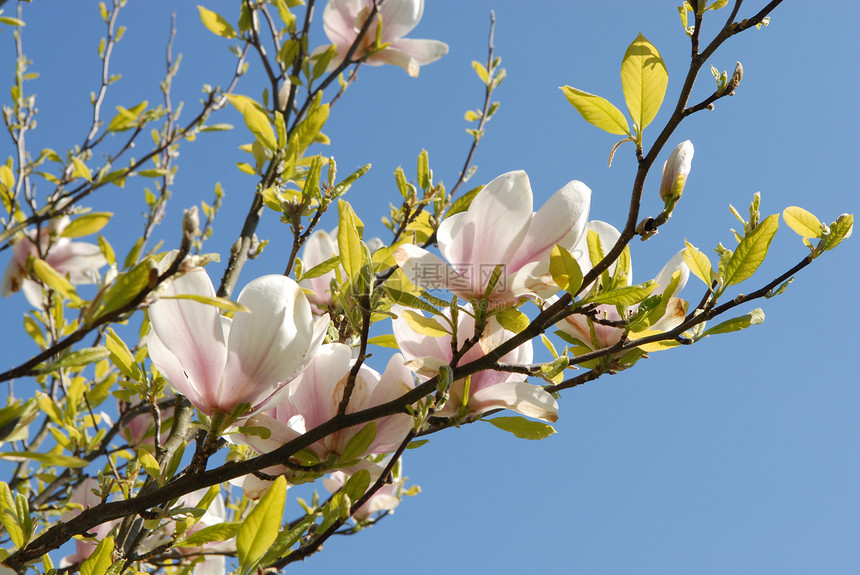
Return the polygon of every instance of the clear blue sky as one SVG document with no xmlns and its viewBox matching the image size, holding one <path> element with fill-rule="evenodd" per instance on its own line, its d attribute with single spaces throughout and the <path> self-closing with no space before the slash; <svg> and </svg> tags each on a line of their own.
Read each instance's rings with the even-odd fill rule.
<svg viewBox="0 0 860 575">
<path fill-rule="evenodd" d="M 801 273 L 783 296 L 764 302 L 765 324 L 737 334 L 710 338 L 692 347 L 659 353 L 628 371 L 564 393 L 556 435 L 541 442 L 525 442 L 481 423 L 431 437 L 431 444 L 406 455 L 406 474 L 425 491 L 374 528 L 356 536 L 333 538 L 321 554 L 294 568 L 293 573 L 406 571 L 411 574 L 463 573 L 847 573 L 860 565 L 860 389 L 855 367 L 857 237 Z M 481 104 L 482 88 L 469 65 L 473 59 L 484 60 L 490 8 L 497 12 L 496 49 L 509 76 L 496 94 L 502 104 L 478 150 L 476 182 L 485 182 L 508 170 L 527 170 L 539 205 L 569 179 L 581 179 L 594 190 L 591 217 L 623 226 L 635 165 L 630 148 L 622 148 L 610 170 L 605 163 L 615 138 L 587 125 L 557 89 L 566 84 L 604 96 L 623 108 L 618 66 L 626 47 L 640 31 L 659 49 L 671 74 L 666 104 L 654 123 L 653 133 L 667 119 L 690 52 L 673 2 L 523 2 L 508 0 L 428 0 L 423 21 L 410 36 L 447 41 L 451 53 L 413 79 L 398 68 L 363 68 L 324 129 L 334 144 L 320 152 L 336 156 L 341 174 L 370 161 L 374 168 L 347 197 L 373 233 L 386 237 L 378 219 L 388 203 L 398 201 L 392 173 L 399 164 L 413 178 L 416 155 L 426 147 L 437 179 L 453 184 L 469 145 L 462 113 Z M 860 10 L 853 3 L 826 12 L 814 3 L 788 0 L 774 12 L 769 28 L 745 32 L 718 51 L 712 64 L 730 72 L 739 59 L 746 72 L 737 94 L 684 122 L 669 144 L 691 139 L 697 151 L 685 194 L 670 223 L 655 238 L 632 246 L 636 277 L 647 280 L 688 239 L 702 250 L 731 241 L 730 202 L 744 213 L 754 192 L 761 191 L 764 215 L 799 204 L 829 223 L 843 212 L 858 212 L 857 76 L 852 72 L 859 41 L 845 24 L 860 20 Z M 37 2 L 26 6 L 25 50 L 41 77 L 29 85 L 38 94 L 39 126 L 31 141 L 60 151 L 82 140 L 89 122 L 88 94 L 98 86 L 97 42 L 103 30 L 95 2 Z M 202 83 L 225 84 L 233 64 L 225 42 L 202 28 L 193 2 L 130 2 L 121 21 L 130 28 L 116 50 L 114 66 L 124 77 L 111 91 L 106 107 L 158 101 L 170 10 L 177 10 L 176 52 L 184 54 L 174 99 L 185 101 L 186 118 L 194 114 Z M 210 198 L 217 181 L 228 194 L 209 249 L 226 257 L 251 198 L 255 181 L 234 168 L 245 157 L 236 147 L 249 139 L 239 116 L 229 109 L 221 120 L 237 125 L 234 132 L 207 134 L 182 148 L 172 201 L 158 234 L 171 247 L 178 241 L 181 209 Z M 119 253 L 125 253 L 142 227 L 142 183 L 98 193 L 91 205 L 119 213 L 106 232 Z M 784 224 L 749 291 L 801 260 L 806 249 Z M 270 212 L 259 233 L 278 247 L 247 266 L 239 282 L 282 270 L 287 234 Z M 20 356 L 22 297 L 0 301 L 4 369 Z M 0 71 L 8 84 L 14 66 L 9 28 L 0 33 Z M 260 99 L 260 66 L 252 57 L 251 73 L 237 91 Z M 646 183 L 645 215 L 659 213 L 658 174 Z M 706 71 L 693 91 L 696 102 L 712 92 L 714 83 Z M 703 36 L 709 39 L 728 14 L 725 8 L 706 20 Z M 209 0 L 205 6 L 232 17 L 237 2 Z M 698 301 L 704 286 L 692 277 L 683 296 Z M 747 1 L 741 13 L 750 16 L 765 3 Z M 320 6 L 313 43 L 323 44 Z M 0 143 L 0 159 L 13 152 L 8 139 Z"/>
</svg>

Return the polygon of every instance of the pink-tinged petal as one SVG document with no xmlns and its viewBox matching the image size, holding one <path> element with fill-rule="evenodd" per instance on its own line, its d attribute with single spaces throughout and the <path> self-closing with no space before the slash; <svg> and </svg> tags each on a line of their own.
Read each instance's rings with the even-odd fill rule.
<svg viewBox="0 0 860 575">
<path fill-rule="evenodd" d="M 287 386 L 290 392 L 288 402 L 277 407 L 274 411 L 275 417 L 280 421 L 286 421 L 294 415 L 299 414 L 303 417 L 307 429 L 311 429 L 335 416 L 341 397 L 338 393 L 335 398 L 338 383 L 349 373 L 351 358 L 351 348 L 343 344 L 334 343 L 321 346 L 313 360 L 303 372 Z"/>
<path fill-rule="evenodd" d="M 494 266 L 511 262 L 528 230 L 528 225 L 532 218 L 532 192 L 528 177 L 524 171 L 514 171 L 502 175 L 493 180 L 478 193 L 467 211 L 448 218 L 439 226 L 438 237 L 439 247 L 444 256 L 461 275 L 476 278 L 485 284 Z M 506 269 L 507 274 L 514 273 L 516 269 Z"/>
<path fill-rule="evenodd" d="M 436 289 L 445 289 L 469 299 L 483 292 L 473 279 L 471 275 L 467 276 L 461 275 L 444 260 L 433 254 L 417 246 L 407 244 L 399 247 L 393 254 L 395 260 L 409 280 L 417 286 L 427 290 Z"/>
<path fill-rule="evenodd" d="M 338 254 L 336 239 L 336 231 L 329 233 L 322 229 L 311 234 L 306 243 L 302 255 L 302 260 L 304 264 L 304 269 L 308 270 L 330 259 Z M 308 297 L 312 304 L 321 305 L 329 305 L 333 303 L 330 291 L 331 281 L 335 278 L 335 274 L 333 270 L 318 277 L 300 281 L 300 285 L 315 292 L 316 297 Z"/>
<path fill-rule="evenodd" d="M 674 272 L 680 270 L 682 275 L 675 293 L 679 293 L 685 286 L 688 280 L 690 272 L 689 267 L 684 263 L 683 258 L 684 250 L 681 250 L 673 256 L 661 270 L 656 279 L 658 286 L 653 293 L 656 294 L 662 294 L 668 286 L 672 279 Z"/>
<path fill-rule="evenodd" d="M 51 248 L 45 259 L 52 267 L 62 274 L 69 274 L 70 283 L 75 284 L 93 283 L 95 279 L 95 271 L 108 264 L 98 245 L 82 242 L 71 242 L 65 243 L 56 242 Z"/>
<path fill-rule="evenodd" d="M 438 365 L 446 364 L 452 359 L 451 336 L 433 337 L 424 336 L 415 332 L 402 317 L 403 313 L 407 308 L 400 306 L 392 306 L 392 312 L 397 314 L 397 318 L 392 318 L 393 333 L 404 358 L 411 361 L 429 357 L 437 359 L 442 363 L 434 362 L 436 369 L 431 366 L 430 371 L 421 374 L 431 377 L 438 371 Z M 425 315 L 419 310 L 410 310 L 418 314 Z"/>
<path fill-rule="evenodd" d="M 620 341 L 624 333 L 623 329 L 594 322 L 590 327 L 587 317 L 581 314 L 574 314 L 567 317 L 556 325 L 560 330 L 577 339 L 592 350 L 602 349 L 614 345 Z M 616 306 L 603 304 L 596 307 L 597 318 L 609 321 L 620 321 L 622 317 L 618 314 Z M 593 339 L 591 331 L 592 327 L 594 332 Z"/>
<path fill-rule="evenodd" d="M 331 42 L 338 45 L 348 47 L 357 37 L 356 17 L 367 4 L 366 0 L 329 0 L 325 7 L 323 14 L 324 31 Z"/>
<path fill-rule="evenodd" d="M 11 259 L 5 270 L 2 280 L 2 287 L 0 287 L 0 296 L 7 297 L 21 289 L 25 275 L 24 265 L 26 261 L 27 250 L 25 246 L 33 244 L 27 239 L 23 239 L 14 245 Z M 24 257 L 22 264 L 20 251 Z"/>
<path fill-rule="evenodd" d="M 222 375 L 227 357 L 227 352 L 221 318 L 215 307 L 190 300 L 161 298 L 149 310 L 152 327 L 161 343 L 175 356 L 189 383 L 185 384 L 179 381 L 168 380 L 182 393 L 180 388 L 189 386 L 197 391 L 196 399 L 204 401 L 210 407 L 220 407 L 216 402 L 216 392 Z M 196 269 L 170 282 L 163 295 L 191 294 L 214 297 L 215 291 L 205 270 Z M 152 359 L 160 371 L 165 371 L 157 359 Z M 196 397 L 188 396 L 192 403 Z M 172 365 L 168 370 L 175 369 Z"/>
<path fill-rule="evenodd" d="M 535 296 L 545 299 L 557 293 L 560 289 L 555 283 L 549 270 L 548 256 L 545 261 L 532 262 L 523 266 L 513 274 L 505 278 L 504 293 L 508 300 L 512 302 L 524 298 Z M 497 292 L 502 292 L 500 288 Z"/>
<path fill-rule="evenodd" d="M 401 67 L 412 77 L 417 77 L 421 66 L 434 62 L 447 54 L 449 49 L 448 45 L 440 41 L 433 40 L 413 39 L 404 38 L 395 41 L 387 48 L 370 57 L 367 63 L 371 65 L 391 64 Z"/>
<path fill-rule="evenodd" d="M 328 315 L 320 319 L 320 324 L 316 325 L 308 301 L 295 281 L 282 275 L 267 275 L 251 281 L 242 291 L 237 300 L 250 309 L 251 313 L 235 313 L 228 341 L 228 356 L 218 394 L 218 401 L 222 408 L 248 403 L 255 407 L 274 393 L 283 384 L 294 378 L 312 359 L 319 346 L 319 329 L 328 322 Z"/>
<path fill-rule="evenodd" d="M 486 388 L 471 395 L 468 405 L 477 413 L 484 413 L 490 410 L 499 408 L 512 410 L 526 416 L 551 422 L 557 421 L 558 405 L 552 395 L 540 388 L 523 381 L 502 383 Z"/>
<path fill-rule="evenodd" d="M 383 18 L 382 43 L 393 42 L 411 32 L 422 18 L 424 6 L 424 0 L 401 0 L 393 1 L 389 0 L 381 3 L 379 11 Z M 366 5 L 370 4 L 370 0 L 365 0 Z"/>
<path fill-rule="evenodd" d="M 20 289 L 29 303 L 36 308 L 43 309 L 45 305 L 45 300 L 43 296 L 43 290 L 40 284 L 32 280 L 24 278 L 21 284 Z"/>
<path fill-rule="evenodd" d="M 378 382 L 369 395 L 366 407 L 381 405 L 398 398 L 409 391 L 414 387 L 414 380 L 411 370 L 405 366 L 403 355 L 395 354 L 389 361 L 386 368 Z M 395 451 L 413 426 L 413 418 L 406 414 L 397 414 L 377 420 L 377 433 L 369 449 L 369 453 L 385 453 Z"/>
<path fill-rule="evenodd" d="M 591 190 L 581 181 L 571 181 L 554 194 L 533 217 L 528 232 L 511 263 L 512 269 L 518 269 L 528 263 L 548 260 L 550 252 L 557 243 L 571 251 L 584 234 L 590 208 Z"/>
<path fill-rule="evenodd" d="M 211 415 L 214 410 L 214 394 L 208 397 L 197 388 L 194 382 L 189 379 L 179 359 L 161 341 L 153 329 L 149 334 L 146 341 L 148 353 L 153 363 L 162 375 L 176 391 L 189 399 L 195 407 L 205 414 Z"/>
</svg>

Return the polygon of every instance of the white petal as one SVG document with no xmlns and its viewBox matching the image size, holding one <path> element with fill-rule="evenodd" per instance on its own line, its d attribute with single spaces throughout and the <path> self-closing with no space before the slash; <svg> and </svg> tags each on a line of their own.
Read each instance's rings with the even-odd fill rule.
<svg viewBox="0 0 860 575">
<path fill-rule="evenodd" d="M 528 231 L 511 264 L 514 270 L 528 263 L 548 260 L 550 251 L 557 243 L 571 251 L 584 234 L 590 207 L 591 191 L 586 185 L 578 181 L 571 181 L 555 193 L 533 217 Z"/>
<path fill-rule="evenodd" d="M 162 299 L 152 305 L 149 310 L 152 327 L 161 343 L 176 357 L 191 387 L 196 390 L 198 400 L 202 398 L 210 406 L 216 407 L 215 394 L 223 372 L 227 354 L 221 319 L 217 309 L 212 306 L 189 300 Z M 174 280 L 166 288 L 163 295 L 192 294 L 214 297 L 215 292 L 207 273 L 201 269 L 196 269 Z M 170 381 L 178 389 L 184 385 L 180 382 Z M 153 358 L 161 371 L 163 367 Z M 195 398 L 188 396 L 192 403 Z"/>
<path fill-rule="evenodd" d="M 548 393 L 539 387 L 530 384 L 524 381 L 501 383 L 481 390 L 472 395 L 468 405 L 479 413 L 483 413 L 492 409 L 501 408 L 509 409 L 530 417 L 552 422 L 557 420 L 558 408 L 556 400 Z"/>
<path fill-rule="evenodd" d="M 684 263 L 683 258 L 684 250 L 681 250 L 673 256 L 662 269 L 656 279 L 658 286 L 653 293 L 656 294 L 662 294 L 671 281 L 674 272 L 680 270 L 681 272 L 681 279 L 674 293 L 679 293 L 685 286 L 689 277 L 690 271 L 688 266 Z"/>
<path fill-rule="evenodd" d="M 424 0 L 399 0 L 395 1 L 388 1 L 381 3 L 379 11 L 383 18 L 382 39 L 382 43 L 392 42 L 404 36 L 414 29 L 420 20 L 423 14 L 424 4 Z"/>
<path fill-rule="evenodd" d="M 98 245 L 82 242 L 70 242 L 61 245 L 57 244 L 53 246 L 46 258 L 46 262 L 63 275 L 68 273 L 72 284 L 94 283 L 95 271 L 108 264 Z"/>
<path fill-rule="evenodd" d="M 252 313 L 235 313 L 228 341 L 228 356 L 218 398 L 220 404 L 236 406 L 242 403 L 250 403 L 253 408 L 274 393 L 281 385 L 295 377 L 311 360 L 319 345 L 319 326 L 315 324 L 309 303 L 296 282 L 282 275 L 269 275 L 252 280 L 241 292 L 237 301 L 248 307 Z M 326 315 L 320 322 L 328 322 Z"/>
<path fill-rule="evenodd" d="M 483 291 L 471 275 L 465 276 L 460 274 L 446 262 L 437 256 L 417 246 L 408 244 L 400 246 L 394 253 L 393 257 L 409 280 L 417 286 L 426 290 L 445 289 L 469 299 L 482 295 Z"/>
<path fill-rule="evenodd" d="M 351 360 L 351 350 L 349 346 L 338 343 L 322 345 L 313 360 L 297 378 L 288 385 L 290 412 L 302 415 L 307 428 L 311 429 L 335 416 L 342 394 L 336 392 L 339 383 L 349 372 Z M 278 420 L 283 419 L 282 408 L 277 410 Z"/>
</svg>

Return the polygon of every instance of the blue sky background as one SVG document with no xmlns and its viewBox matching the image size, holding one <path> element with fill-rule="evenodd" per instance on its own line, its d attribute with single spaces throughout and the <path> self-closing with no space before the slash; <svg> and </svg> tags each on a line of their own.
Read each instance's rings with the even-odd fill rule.
<svg viewBox="0 0 860 575">
<path fill-rule="evenodd" d="M 748 306 L 765 308 L 766 323 L 737 334 L 709 338 L 692 347 L 654 354 L 631 370 L 564 393 L 556 436 L 528 443 L 482 423 L 432 436 L 431 444 L 407 454 L 406 472 L 424 490 L 367 533 L 330 540 L 322 553 L 291 570 L 296 573 L 401 570 L 417 575 L 440 572 L 713 573 L 847 573 L 860 564 L 860 391 L 855 369 L 857 309 L 853 303 L 858 255 L 855 237 L 802 272 L 783 296 Z M 475 186 L 511 169 L 528 171 L 538 206 L 568 180 L 581 179 L 593 190 L 591 217 L 623 226 L 635 167 L 632 147 L 622 147 L 610 169 L 605 161 L 616 138 L 587 125 L 557 89 L 567 84 L 605 97 L 624 109 L 618 69 L 627 45 L 641 32 L 660 50 L 670 74 L 668 98 L 645 138 L 647 146 L 667 119 L 686 69 L 690 49 L 673 2 L 515 2 L 511 0 L 428 0 L 424 19 L 410 37 L 441 39 L 450 45 L 450 54 L 411 79 L 400 68 L 361 68 L 359 80 L 336 105 L 324 130 L 333 144 L 317 151 L 336 157 L 342 176 L 368 161 L 374 168 L 347 195 L 372 234 L 388 237 L 377 219 L 398 196 L 392 174 L 399 164 L 414 179 L 416 155 L 426 147 L 436 178 L 453 185 L 469 145 L 463 113 L 482 104 L 482 88 L 469 63 L 485 59 L 490 8 L 497 17 L 495 47 L 509 75 L 496 94 L 502 104 L 477 152 Z M 851 3 L 827 12 L 811 3 L 788 0 L 773 13 L 770 26 L 729 40 L 711 62 L 722 71 L 742 61 L 746 75 L 735 95 L 683 122 L 666 149 L 689 138 L 697 150 L 685 194 L 670 223 L 652 240 L 631 244 L 637 282 L 653 276 L 687 239 L 707 253 L 718 242 L 731 243 L 729 203 L 745 213 L 754 192 L 761 191 L 763 216 L 800 204 L 828 223 L 844 212 L 856 212 L 858 185 L 856 36 L 842 24 L 860 19 L 860 8 Z M 60 151 L 82 141 L 90 123 L 89 92 L 98 88 L 97 44 L 104 31 L 95 2 L 42 2 L 25 5 L 24 50 L 41 76 L 28 84 L 40 108 L 38 129 L 31 135 L 32 151 L 47 146 Z M 114 68 L 124 78 L 110 90 L 105 108 L 108 120 L 115 106 L 158 101 L 171 10 L 178 12 L 175 52 L 184 54 L 173 101 L 184 100 L 186 119 L 195 113 L 202 83 L 227 84 L 233 65 L 227 45 L 201 26 L 194 2 L 130 2 L 120 22 L 130 27 L 115 51 Z M 251 199 L 255 180 L 234 168 L 246 156 L 236 148 L 251 139 L 232 108 L 214 119 L 238 126 L 233 132 L 206 134 L 182 148 L 167 217 L 155 235 L 171 247 L 178 242 L 182 209 L 211 198 L 216 181 L 228 193 L 208 250 L 227 256 Z M 123 256 L 142 229 L 142 181 L 98 192 L 89 205 L 118 213 L 105 233 Z M 782 222 L 768 258 L 745 290 L 750 292 L 802 259 L 807 248 Z M 257 233 L 273 242 L 263 256 L 247 265 L 239 283 L 284 269 L 288 232 L 270 211 Z M 2 369 L 34 350 L 21 339 L 24 298 L 0 300 Z M 0 71 L 8 84 L 14 67 L 12 35 L 6 27 L 0 34 Z M 236 91 L 261 99 L 260 64 L 251 58 L 250 72 Z M 643 215 L 659 213 L 659 172 L 646 182 Z M 729 12 L 709 12 L 702 37 L 711 38 Z M 694 89 L 693 102 L 712 93 L 714 82 L 706 70 Z M 204 5 L 234 20 L 236 1 L 210 0 Z M 705 287 L 692 276 L 683 296 L 698 301 Z M 325 44 L 319 6 L 312 44 Z M 765 3 L 747 1 L 741 15 L 753 15 Z M 8 137 L 0 143 L 0 159 L 14 153 Z M 223 268 L 215 263 L 209 274 L 219 278 Z"/>
</svg>

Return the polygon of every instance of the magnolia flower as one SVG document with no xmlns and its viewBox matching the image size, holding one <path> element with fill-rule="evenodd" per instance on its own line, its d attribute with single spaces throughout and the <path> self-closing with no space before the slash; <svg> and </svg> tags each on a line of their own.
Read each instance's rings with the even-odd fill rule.
<svg viewBox="0 0 860 575">
<path fill-rule="evenodd" d="M 534 296 L 545 298 L 557 292 L 549 271 L 549 254 L 556 243 L 572 251 L 584 236 L 590 204 L 591 190 L 582 182 L 572 181 L 556 192 L 537 213 L 533 213 L 532 192 L 527 174 L 523 171 L 514 171 L 499 176 L 484 187 L 475 197 L 468 210 L 446 218 L 439 227 L 437 234 L 439 248 L 447 262 L 419 247 L 412 245 L 401 246 L 393 255 L 402 270 L 413 283 L 425 289 L 444 288 L 468 300 L 483 298 L 493 269 L 499 264 L 504 266 L 497 283 L 489 297 L 492 302 L 508 304 L 522 298 Z"/>
<path fill-rule="evenodd" d="M 238 302 L 250 309 L 250 313 L 236 312 L 232 320 L 220 315 L 215 307 L 188 299 L 165 299 L 164 295 L 192 295 L 215 297 L 215 291 L 204 269 L 197 268 L 176 279 L 166 287 L 165 293 L 149 310 L 152 327 L 148 340 L 148 349 L 153 363 L 177 392 L 186 396 L 198 410 L 207 415 L 217 412 L 231 413 L 242 403 L 251 407 L 245 414 L 258 410 L 307 366 L 321 345 L 329 324 L 328 315 L 314 320 L 309 303 L 296 282 L 284 276 L 270 275 L 254 279 L 239 293 Z"/>
<path fill-rule="evenodd" d="M 400 491 L 406 478 L 401 476 L 391 483 L 385 484 L 364 503 L 352 516 L 357 521 L 366 521 L 375 514 L 384 511 L 392 511 L 400 504 Z M 322 479 L 324 485 L 329 492 L 334 493 L 341 489 L 346 483 L 349 476 L 342 471 L 337 471 Z M 379 477 L 371 475 L 371 486 Z"/>
<path fill-rule="evenodd" d="M 13 245 L 12 258 L 3 274 L 1 291 L 3 298 L 22 289 L 29 303 L 35 307 L 43 307 L 41 285 L 27 277 L 27 263 L 29 258 L 42 258 L 61 275 L 68 276 L 71 284 L 85 284 L 94 283 L 97 279 L 97 270 L 108 263 L 97 245 L 83 242 L 74 242 L 60 235 L 70 222 L 69 217 L 61 217 L 42 227 L 37 234 L 35 230 L 28 231 Z"/>
<path fill-rule="evenodd" d="M 678 145 L 672 152 L 663 167 L 662 177 L 660 189 L 660 197 L 667 203 L 671 200 L 680 198 L 685 186 L 686 180 L 690 172 L 694 151 L 692 143 L 688 140 Z"/>
<path fill-rule="evenodd" d="M 91 540 L 75 539 L 76 553 L 63 557 L 60 563 L 61 568 L 79 564 L 88 558 L 96 548 L 98 543 L 107 536 L 119 520 L 113 520 L 99 525 L 87 531 L 92 536 Z M 79 508 L 63 513 L 59 519 L 63 522 L 67 522 L 79 515 L 82 511 L 100 504 L 103 500 L 93 492 L 99 488 L 99 481 L 91 477 L 87 477 L 77 485 L 69 501 Z"/>
<path fill-rule="evenodd" d="M 440 416 L 456 416 L 463 413 L 479 415 L 493 409 L 509 409 L 527 416 L 549 421 L 557 420 L 558 407 L 554 398 L 541 388 L 528 383 L 521 374 L 489 370 L 473 373 L 469 379 L 468 398 L 464 398 L 466 379 L 456 380 L 450 385 L 448 402 L 436 414 Z M 406 308 L 396 306 L 391 309 L 399 316 L 393 320 L 393 333 L 409 367 L 413 368 L 419 377 L 426 380 L 437 375 L 441 366 L 450 364 L 453 356 L 451 343 L 452 336 L 431 337 L 416 333 L 403 317 Z M 460 359 L 459 364 L 463 365 L 480 358 L 512 337 L 513 333 L 502 328 L 495 319 L 491 318 L 478 344 L 473 347 Z M 500 362 L 514 365 L 531 363 L 533 355 L 532 342 L 527 342 L 500 358 Z M 468 307 L 458 314 L 458 347 L 474 334 L 475 323 Z"/>
<path fill-rule="evenodd" d="M 354 60 L 361 58 L 373 49 L 379 34 L 380 44 L 388 46 L 372 55 L 365 62 L 370 65 L 394 64 L 401 67 L 412 77 L 418 76 L 420 66 L 436 61 L 448 52 L 448 46 L 441 41 L 404 38 L 419 22 L 423 14 L 424 0 L 386 0 L 380 3 L 377 14 L 353 55 Z M 323 12 L 323 22 L 326 35 L 337 48 L 337 55 L 331 64 L 336 65 L 343 60 L 371 13 L 374 0 L 329 0 Z"/>
<path fill-rule="evenodd" d="M 596 322 L 581 314 L 572 314 L 556 324 L 559 329 L 592 350 L 602 349 L 617 344 L 625 334 L 623 328 Z M 674 289 L 673 294 L 679 293 L 686 284 L 690 273 L 688 266 L 683 263 L 683 249 L 667 262 L 656 278 L 657 286 L 650 295 L 662 295 L 669 286 L 676 272 L 680 273 L 678 284 Z M 672 296 L 662 317 L 647 327 L 649 331 L 661 332 L 671 330 L 682 322 L 686 314 L 686 304 L 682 299 Z M 597 233 L 602 247 L 606 252 L 619 239 L 620 233 L 610 224 L 599 221 L 593 221 L 588 224 L 589 230 Z M 622 317 L 615 305 L 601 304 L 596 307 L 597 318 L 610 322 L 620 321 L 627 318 Z M 578 246 L 580 253 L 586 252 L 577 259 L 584 275 L 591 269 L 586 246 Z M 632 315 L 638 309 L 638 305 L 626 308 L 627 315 Z M 632 284 L 632 263 L 628 272 L 627 283 Z M 610 275 L 614 273 L 616 262 L 609 269 Z"/>
<path fill-rule="evenodd" d="M 263 413 L 252 416 L 244 425 L 268 428 L 272 434 L 266 439 L 250 435 L 240 436 L 242 441 L 261 453 L 269 452 L 329 420 L 337 414 L 353 361 L 351 348 L 345 344 L 335 343 L 322 346 L 309 366 L 289 386 L 287 399 Z M 353 413 L 394 400 L 414 387 L 413 373 L 406 367 L 401 354 L 394 354 L 382 375 L 364 364 L 359 370 L 346 412 Z M 413 425 L 413 418 L 404 412 L 375 420 L 376 434 L 364 453 L 356 456 L 391 452 L 397 449 Z M 358 425 L 328 435 L 309 447 L 321 461 L 342 455 L 348 443 L 364 426 Z"/>
</svg>

